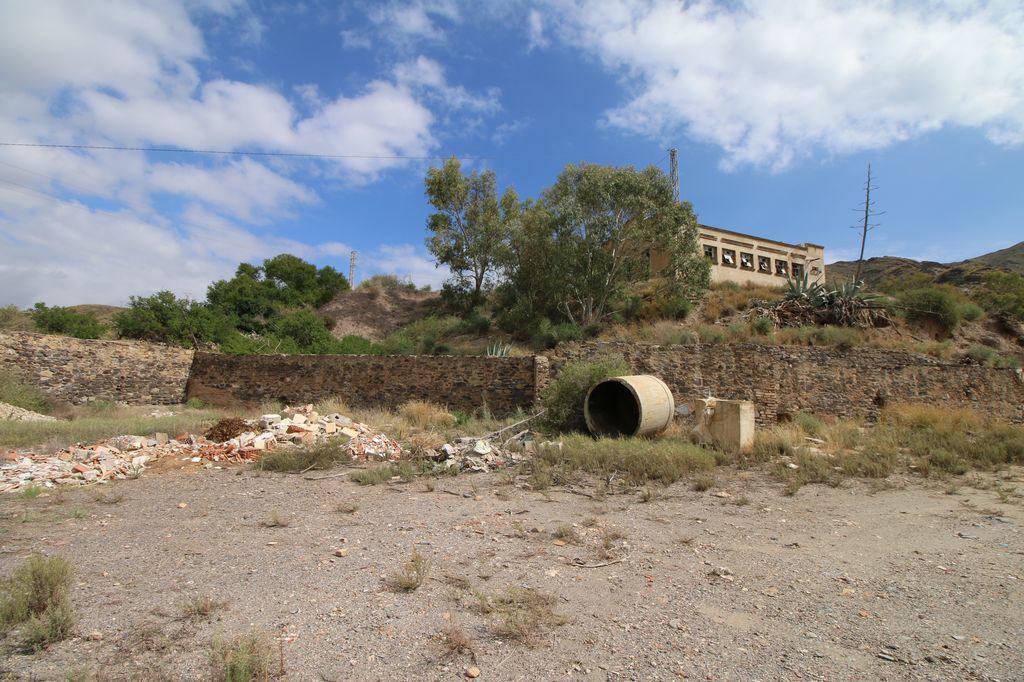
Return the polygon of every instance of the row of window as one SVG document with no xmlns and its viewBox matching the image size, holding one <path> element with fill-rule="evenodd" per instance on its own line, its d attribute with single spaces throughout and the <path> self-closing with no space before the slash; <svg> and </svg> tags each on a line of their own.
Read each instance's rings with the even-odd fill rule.
<svg viewBox="0 0 1024 682">
<path fill-rule="evenodd" d="M 804 267 L 802 263 L 793 262 L 790 267 L 789 260 L 774 258 L 774 271 L 771 257 L 757 254 L 755 267 L 755 257 L 753 253 L 739 252 L 737 261 L 737 251 L 733 249 L 721 249 L 721 262 L 718 258 L 718 247 L 704 244 L 704 254 L 712 263 L 730 267 L 738 267 L 745 270 L 754 271 L 765 274 L 773 274 L 787 278 L 792 270 L 792 277 L 796 279 L 802 279 L 804 275 Z"/>
</svg>

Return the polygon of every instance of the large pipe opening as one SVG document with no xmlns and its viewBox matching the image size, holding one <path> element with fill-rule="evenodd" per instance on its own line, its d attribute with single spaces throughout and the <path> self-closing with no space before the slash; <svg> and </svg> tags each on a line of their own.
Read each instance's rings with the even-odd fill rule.
<svg viewBox="0 0 1024 682">
<path fill-rule="evenodd" d="M 589 430 L 596 436 L 632 436 L 638 433 L 641 422 L 641 406 L 638 397 L 628 385 L 616 379 L 610 379 L 597 384 L 587 396 L 585 404 L 585 416 Z"/>
</svg>

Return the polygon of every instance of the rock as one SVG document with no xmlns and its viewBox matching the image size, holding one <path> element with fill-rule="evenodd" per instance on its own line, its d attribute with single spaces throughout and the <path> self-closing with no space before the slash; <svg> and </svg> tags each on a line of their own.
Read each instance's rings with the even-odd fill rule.
<svg viewBox="0 0 1024 682">
<path fill-rule="evenodd" d="M 91 641 L 102 641 L 104 637 L 102 632 L 97 630 L 93 630 L 88 634 L 87 639 Z"/>
<path fill-rule="evenodd" d="M 346 557 L 348 554 L 348 549 L 346 548 L 339 548 L 334 551 L 334 555 L 337 557 Z"/>
<path fill-rule="evenodd" d="M 292 424 L 299 425 L 305 424 L 307 421 L 307 417 L 300 413 L 295 413 L 291 418 Z"/>
<path fill-rule="evenodd" d="M 159 432 L 154 434 L 154 438 L 156 441 L 157 445 L 166 445 L 169 441 L 169 437 L 167 433 Z"/>
<path fill-rule="evenodd" d="M 683 629 L 683 625 L 681 619 L 671 619 L 669 622 L 669 626 L 674 629 L 680 630 Z"/>
<path fill-rule="evenodd" d="M 179 509 L 183 509 L 187 507 L 188 506 L 186 502 L 180 502 L 176 505 Z"/>
<path fill-rule="evenodd" d="M 486 455 L 491 453 L 492 449 L 489 443 L 482 440 L 478 440 L 475 444 L 472 451 L 480 455 Z"/>
<path fill-rule="evenodd" d="M 469 666 L 465 671 L 465 677 L 472 679 L 479 677 L 481 673 L 480 669 L 476 666 Z"/>
<path fill-rule="evenodd" d="M 724 491 L 718 491 L 713 493 L 713 496 L 720 498 L 729 498 L 730 494 Z"/>
</svg>

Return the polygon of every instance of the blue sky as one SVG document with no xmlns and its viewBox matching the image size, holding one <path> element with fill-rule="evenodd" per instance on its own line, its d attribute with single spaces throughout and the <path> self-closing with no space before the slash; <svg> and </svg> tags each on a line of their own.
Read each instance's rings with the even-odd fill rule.
<svg viewBox="0 0 1024 682">
<path fill-rule="evenodd" d="M 130 295 L 165 289 L 201 298 L 210 280 L 230 275 L 237 263 L 289 252 L 346 270 L 349 249 L 360 251 L 360 277 L 380 271 L 435 285 L 445 278 L 423 248 L 427 213 L 421 178 L 432 161 L 414 157 L 461 156 L 468 167 L 495 169 L 500 183 L 534 197 L 570 162 L 666 166 L 669 146 L 680 148 L 682 193 L 705 223 L 790 241 L 823 243 L 829 261 L 856 255 L 855 220 L 867 162 L 875 169 L 881 227 L 870 235 L 868 252 L 952 262 L 1024 240 L 1024 11 L 1017 2 L 775 2 L 559 1 L 476 3 L 442 0 L 351 3 L 220 0 L 84 3 L 73 0 L 8 0 L 0 5 L 0 142 L 162 147 L 371 156 L 388 158 L 312 160 L 302 158 L 85 150 L 0 146 L 0 303 L 124 303 Z"/>
</svg>

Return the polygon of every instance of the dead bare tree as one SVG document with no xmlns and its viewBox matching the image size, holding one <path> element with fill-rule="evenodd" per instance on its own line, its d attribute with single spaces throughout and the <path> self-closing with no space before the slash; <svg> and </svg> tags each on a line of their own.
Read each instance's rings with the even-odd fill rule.
<svg viewBox="0 0 1024 682">
<path fill-rule="evenodd" d="M 865 184 L 865 199 L 862 206 L 852 210 L 863 212 L 863 220 L 861 224 L 851 226 L 852 228 L 861 230 L 861 241 L 860 252 L 854 282 L 855 284 L 860 282 L 862 273 L 866 240 L 868 232 L 878 227 L 881 224 L 869 222 L 872 218 L 884 215 L 884 212 L 877 212 L 874 210 L 875 202 L 871 200 L 871 191 L 878 189 L 872 182 L 872 178 L 871 163 L 867 164 L 867 178 Z"/>
</svg>

